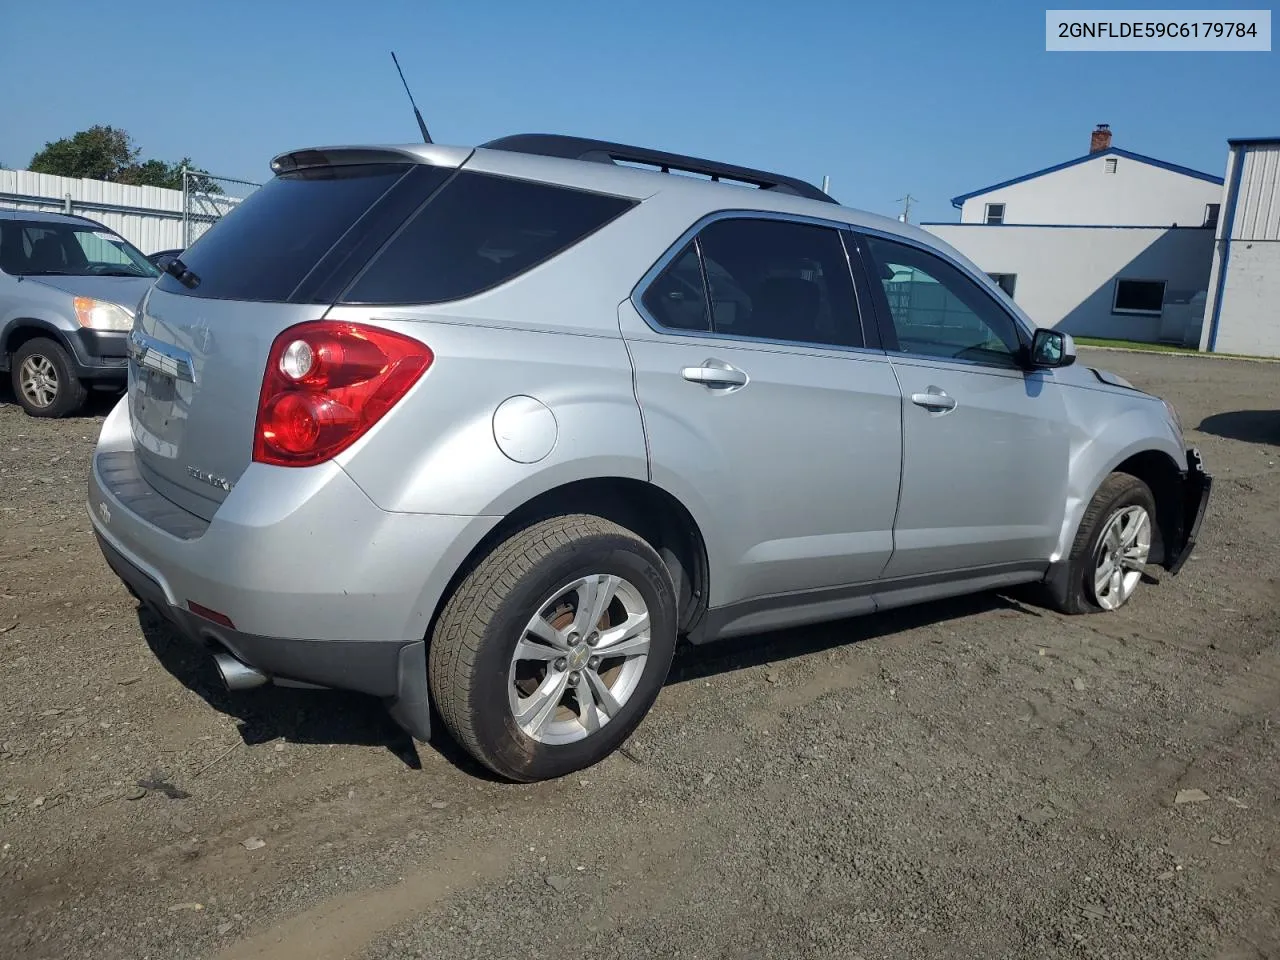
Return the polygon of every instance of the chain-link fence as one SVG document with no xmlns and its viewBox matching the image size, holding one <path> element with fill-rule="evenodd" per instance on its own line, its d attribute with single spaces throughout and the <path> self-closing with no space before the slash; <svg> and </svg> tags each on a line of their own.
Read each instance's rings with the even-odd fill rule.
<svg viewBox="0 0 1280 960">
<path fill-rule="evenodd" d="M 214 175 L 204 171 L 183 167 L 183 247 L 188 246 L 259 187 L 259 183 Z"/>
</svg>

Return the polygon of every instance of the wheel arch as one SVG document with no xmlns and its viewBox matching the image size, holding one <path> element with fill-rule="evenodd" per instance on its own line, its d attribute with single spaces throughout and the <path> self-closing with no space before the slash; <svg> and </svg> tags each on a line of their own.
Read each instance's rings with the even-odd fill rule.
<svg viewBox="0 0 1280 960">
<path fill-rule="evenodd" d="M 1151 491 L 1156 505 L 1155 531 L 1158 535 L 1158 552 L 1151 561 L 1167 567 L 1171 560 L 1168 544 L 1176 542 L 1180 523 L 1181 483 L 1185 472 L 1166 451 L 1155 449 L 1145 449 L 1132 454 L 1113 466 L 1099 482 L 1099 486 L 1105 477 L 1117 473 L 1125 473 L 1143 481 Z"/>
<path fill-rule="evenodd" d="M 553 487 L 529 499 L 511 511 L 472 548 L 435 601 L 426 632 L 428 644 L 440 614 L 460 583 L 498 543 L 520 530 L 549 517 L 572 513 L 588 513 L 606 518 L 636 533 L 657 551 L 671 575 L 677 599 L 679 631 L 683 634 L 696 630 L 707 609 L 709 566 L 705 539 L 692 514 L 673 494 L 648 481 L 618 476 L 575 480 Z"/>
<path fill-rule="evenodd" d="M 1177 462 L 1167 450 L 1148 445 L 1129 450 L 1113 458 L 1094 478 L 1091 486 L 1077 503 L 1079 507 L 1072 522 L 1064 532 L 1069 534 L 1065 549 L 1049 566 L 1043 582 L 1049 601 L 1059 610 L 1067 611 L 1072 602 L 1071 564 L 1075 543 L 1088 508 L 1107 479 L 1118 474 L 1128 475 L 1142 481 L 1151 491 L 1156 507 L 1151 553 L 1147 561 L 1169 569 L 1175 558 L 1168 548 L 1168 542 L 1176 543 L 1179 532 L 1179 495 L 1185 472 L 1179 468 Z"/>
<path fill-rule="evenodd" d="M 0 342 L 0 354 L 6 361 L 26 343 L 34 339 L 45 337 L 52 339 L 74 356 L 74 352 L 65 333 L 48 320 L 24 316 L 12 319 L 5 327 Z"/>
</svg>

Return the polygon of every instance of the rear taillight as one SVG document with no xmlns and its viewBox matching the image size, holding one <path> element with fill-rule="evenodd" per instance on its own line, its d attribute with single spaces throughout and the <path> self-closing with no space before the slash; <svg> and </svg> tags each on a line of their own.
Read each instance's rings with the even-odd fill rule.
<svg viewBox="0 0 1280 960">
<path fill-rule="evenodd" d="M 310 466 L 327 460 L 352 444 L 402 398 L 434 360 L 431 349 L 415 339 L 380 328 L 336 321 L 314 321 L 291 326 L 276 337 L 270 350 L 259 400 L 253 458 L 257 462 L 283 466 Z"/>
</svg>

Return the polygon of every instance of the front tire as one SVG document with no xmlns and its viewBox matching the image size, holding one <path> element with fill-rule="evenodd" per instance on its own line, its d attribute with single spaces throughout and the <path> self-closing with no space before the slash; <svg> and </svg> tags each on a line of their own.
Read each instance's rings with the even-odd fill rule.
<svg viewBox="0 0 1280 960">
<path fill-rule="evenodd" d="M 1069 615 L 1118 610 L 1131 599 L 1141 581 L 1157 531 L 1156 526 L 1157 514 L 1153 494 L 1146 483 L 1133 475 L 1117 472 L 1106 478 L 1084 512 L 1067 564 L 1066 574 L 1054 601 L 1059 610 Z"/>
<path fill-rule="evenodd" d="M 431 637 L 428 676 L 432 697 L 447 729 L 465 750 L 500 777 L 528 783 L 563 776 L 602 761 L 629 737 L 651 707 L 667 677 L 676 644 L 676 600 L 670 575 L 653 547 L 627 529 L 594 515 L 570 515 L 541 520 L 499 543 L 463 580 L 446 604 Z"/>
<path fill-rule="evenodd" d="M 74 374 L 69 355 L 63 346 L 50 338 L 39 337 L 22 344 L 11 359 L 12 387 L 17 401 L 28 415 L 35 417 L 60 418 L 79 412 L 84 406 L 89 392 Z"/>
</svg>

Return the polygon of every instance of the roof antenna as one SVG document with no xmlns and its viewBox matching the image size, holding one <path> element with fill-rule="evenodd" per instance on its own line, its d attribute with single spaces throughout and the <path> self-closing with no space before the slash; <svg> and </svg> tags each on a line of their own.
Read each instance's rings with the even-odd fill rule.
<svg viewBox="0 0 1280 960">
<path fill-rule="evenodd" d="M 415 103 L 395 54 L 392 50 L 391 55 L 411 103 L 420 130 L 425 144 L 429 144 L 433 143 L 423 118 Z"/>
</svg>

